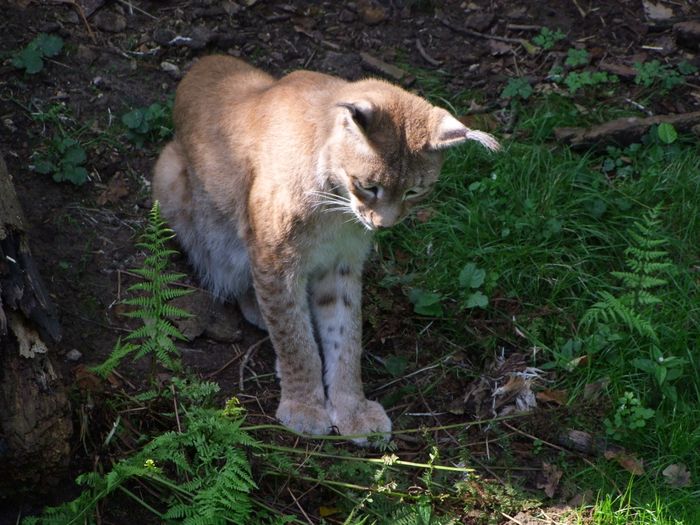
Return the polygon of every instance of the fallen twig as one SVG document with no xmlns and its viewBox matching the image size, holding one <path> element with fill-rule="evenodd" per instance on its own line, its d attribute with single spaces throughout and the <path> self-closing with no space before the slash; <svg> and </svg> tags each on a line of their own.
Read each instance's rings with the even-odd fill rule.
<svg viewBox="0 0 700 525">
<path fill-rule="evenodd" d="M 239 369 L 239 387 L 241 392 L 244 391 L 244 370 L 254 351 L 258 349 L 261 345 L 270 339 L 268 335 L 250 346 L 243 357 Z"/>
<path fill-rule="evenodd" d="M 693 126 L 700 124 L 700 111 L 690 113 L 666 115 L 660 115 L 642 118 L 638 117 L 626 117 L 613 120 L 606 123 L 588 128 L 570 127 L 555 128 L 554 132 L 557 141 L 569 144 L 574 149 L 600 148 L 612 143 L 623 146 L 640 141 L 642 136 L 647 133 L 651 126 L 663 123 L 671 124 L 681 132 L 689 131 Z"/>
<path fill-rule="evenodd" d="M 416 38 L 416 47 L 420 55 L 430 64 L 436 67 L 441 65 L 442 61 L 435 59 L 429 55 L 423 46 L 420 38 Z"/>
<path fill-rule="evenodd" d="M 525 39 L 506 37 L 495 35 L 491 35 L 463 28 L 456 26 L 447 20 L 436 14 L 436 19 L 446 27 L 457 33 L 467 36 L 510 43 L 519 44 L 529 53 L 536 49 L 536 46 L 535 46 Z"/>
</svg>

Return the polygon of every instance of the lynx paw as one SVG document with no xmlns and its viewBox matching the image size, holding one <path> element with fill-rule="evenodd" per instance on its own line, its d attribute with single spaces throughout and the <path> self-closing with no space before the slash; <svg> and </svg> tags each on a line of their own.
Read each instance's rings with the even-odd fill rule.
<svg viewBox="0 0 700 525">
<path fill-rule="evenodd" d="M 391 422 L 384 409 L 379 403 L 364 399 L 360 399 L 350 403 L 334 404 L 328 402 L 331 420 L 341 435 L 359 435 L 375 433 L 381 433 L 378 437 L 355 437 L 351 438 L 354 443 L 363 446 L 371 445 L 376 438 L 385 442 L 389 440 L 392 426 Z"/>
<path fill-rule="evenodd" d="M 276 412 L 276 417 L 287 427 L 301 433 L 313 435 L 324 435 L 330 432 L 332 424 L 325 408 L 321 405 L 312 405 L 290 400 L 282 400 Z"/>
</svg>

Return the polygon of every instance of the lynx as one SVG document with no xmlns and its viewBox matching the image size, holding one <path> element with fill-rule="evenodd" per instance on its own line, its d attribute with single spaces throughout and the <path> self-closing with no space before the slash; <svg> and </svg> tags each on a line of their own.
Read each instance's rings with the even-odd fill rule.
<svg viewBox="0 0 700 525">
<path fill-rule="evenodd" d="M 375 79 L 350 82 L 320 73 L 298 70 L 278 80 L 236 58 L 210 55 L 199 60 L 179 84 L 174 105 L 175 138 L 163 149 L 154 171 L 153 194 L 204 285 L 221 299 L 237 301 L 246 320 L 268 331 L 277 356 L 276 369 L 282 391 L 276 416 L 284 425 L 299 432 L 320 436 L 334 430 L 363 445 L 372 431 L 388 440 L 392 424 L 381 404 L 365 398 L 361 378 L 361 274 L 374 231 L 394 225 L 427 196 L 439 177 L 444 149 L 474 139 L 493 151 L 499 143 L 489 134 L 467 128 L 447 112 L 390 83 Z"/>
</svg>

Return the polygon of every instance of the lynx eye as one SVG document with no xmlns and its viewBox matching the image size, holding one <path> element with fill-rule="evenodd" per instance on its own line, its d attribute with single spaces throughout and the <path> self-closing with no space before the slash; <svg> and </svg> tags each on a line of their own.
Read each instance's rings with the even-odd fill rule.
<svg viewBox="0 0 700 525">
<path fill-rule="evenodd" d="M 427 191 L 427 189 L 423 188 L 411 188 L 404 193 L 403 198 L 405 200 L 411 200 L 419 197 L 424 195 Z"/>
<path fill-rule="evenodd" d="M 370 198 L 379 198 L 381 191 L 381 186 L 372 184 L 364 185 L 360 184 L 359 182 L 355 182 L 355 186 L 365 197 Z"/>
</svg>

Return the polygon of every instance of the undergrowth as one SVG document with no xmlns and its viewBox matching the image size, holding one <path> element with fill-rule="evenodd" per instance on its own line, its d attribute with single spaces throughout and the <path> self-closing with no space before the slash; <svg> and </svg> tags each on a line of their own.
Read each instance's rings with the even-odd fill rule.
<svg viewBox="0 0 700 525">
<path fill-rule="evenodd" d="M 698 518 L 699 506 L 692 502 L 699 489 L 696 473 L 700 467 L 696 450 L 700 443 L 700 381 L 697 348 L 700 332 L 697 273 L 700 194 L 700 152 L 696 141 L 678 134 L 670 126 L 653 127 L 639 143 L 625 147 L 579 153 L 551 146 L 554 127 L 594 124 L 629 114 L 629 109 L 602 105 L 584 110 L 574 92 L 536 97 L 526 80 L 508 82 L 503 97 L 519 99 L 508 108 L 519 116 L 504 155 L 489 155 L 473 144 L 449 154 L 438 189 L 421 216 L 382 234 L 380 245 L 387 282 L 402 287 L 417 316 L 431 332 L 443 334 L 455 341 L 468 341 L 478 363 L 501 347 L 518 349 L 532 355 L 536 365 L 557 375 L 553 387 L 566 394 L 566 404 L 574 410 L 597 402 L 595 416 L 581 411 L 566 423 L 625 450 L 625 456 L 602 457 L 572 473 L 580 490 L 590 489 L 601 496 L 592 511 L 593 523 L 689 523 Z M 486 298 L 478 308 L 465 308 L 465 299 L 476 289 Z M 676 467 L 689 471 L 691 477 L 675 481 L 661 473 Z M 618 499 L 631 471 L 636 478 L 625 499 Z M 609 511 L 602 509 L 613 500 L 620 505 Z"/>
<path fill-rule="evenodd" d="M 342 517 L 344 525 L 390 525 L 401 524 L 434 525 L 456 523 L 455 516 L 476 503 L 488 485 L 469 468 L 441 463 L 439 449 L 433 446 L 422 463 L 416 458 L 407 462 L 389 451 L 376 458 L 334 447 L 332 442 L 345 439 L 334 435 L 316 439 L 324 445 L 313 450 L 278 443 L 280 438 L 300 437 L 279 425 L 246 425 L 246 413 L 236 396 L 217 403 L 219 385 L 183 374 L 174 341 L 183 338 L 170 321 L 187 313 L 168 304 L 188 291 L 172 285 L 182 276 L 169 270 L 169 257 L 175 252 L 167 246 L 173 234 L 160 217 L 158 202 L 154 202 L 140 247 L 146 253 L 141 267 L 130 272 L 143 279 L 127 289 L 132 296 L 123 302 L 136 308 L 127 314 L 143 323 L 119 342 L 106 362 L 91 369 L 101 377 L 116 381 L 113 375 L 125 356 L 150 357 L 152 362 L 151 389 L 144 392 L 120 392 L 111 402 L 114 420 L 99 452 L 111 456 L 113 461 L 75 479 L 82 492 L 76 499 L 55 507 L 46 508 L 40 516 L 24 518 L 25 525 L 69 525 L 98 522 L 123 508 L 126 500 L 144 511 L 138 522 L 179 523 L 190 525 L 304 523 L 268 499 L 288 485 L 321 489 L 332 504 L 319 511 L 322 516 Z M 503 501 L 478 502 L 484 508 L 516 508 L 523 499 L 509 489 L 502 489 Z M 154 372 L 165 367 L 177 375 L 154 382 Z M 117 442 L 137 443 L 137 448 L 119 449 Z M 425 433 L 425 429 L 405 429 L 407 433 Z M 143 414 L 141 422 L 128 414 Z M 129 520 L 136 520 L 132 509 Z"/>
</svg>

